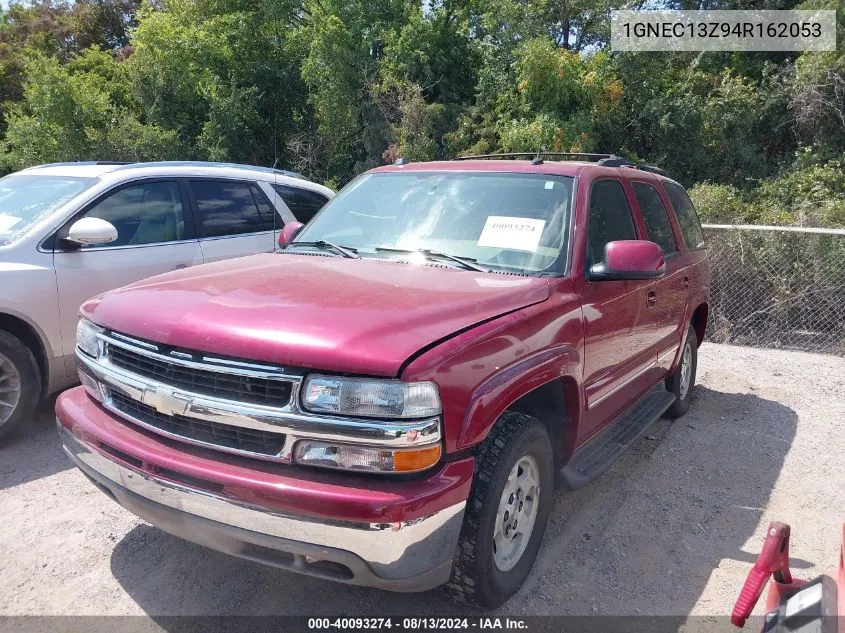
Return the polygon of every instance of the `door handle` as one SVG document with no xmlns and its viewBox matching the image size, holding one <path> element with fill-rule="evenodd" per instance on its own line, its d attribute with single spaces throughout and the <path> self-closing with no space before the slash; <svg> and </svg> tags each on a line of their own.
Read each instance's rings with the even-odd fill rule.
<svg viewBox="0 0 845 633">
<path fill-rule="evenodd" d="M 646 302 L 648 307 L 652 307 L 656 305 L 657 300 L 657 296 L 655 291 L 652 290 L 647 292 L 647 298 Z"/>
<path fill-rule="evenodd" d="M 690 285 L 689 277 L 684 277 L 681 284 L 683 289 L 689 289 Z"/>
</svg>

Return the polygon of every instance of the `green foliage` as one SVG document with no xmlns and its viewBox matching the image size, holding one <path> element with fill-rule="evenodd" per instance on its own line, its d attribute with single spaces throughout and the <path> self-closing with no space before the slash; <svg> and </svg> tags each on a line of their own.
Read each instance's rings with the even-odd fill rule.
<svg viewBox="0 0 845 633">
<path fill-rule="evenodd" d="M 759 221 L 766 224 L 792 224 L 815 227 L 845 227 L 845 154 L 838 158 L 820 164 L 799 160 L 795 166 L 776 177 L 763 181 L 755 194 L 755 205 L 758 210 Z"/>
<path fill-rule="evenodd" d="M 690 189 L 690 194 L 703 221 L 715 223 L 750 223 L 772 225 L 794 225 L 816 227 L 845 227 L 845 156 L 819 163 L 818 157 L 811 152 L 803 152 L 795 163 L 778 175 L 760 181 L 755 189 L 745 192 L 733 186 L 707 182 L 698 184 Z"/>
<path fill-rule="evenodd" d="M 298 68 L 301 58 L 288 40 L 280 35 L 288 26 L 289 16 L 265 12 L 262 4 L 244 2 L 229 6 L 224 3 L 199 3 L 176 0 L 164 12 L 147 7 L 142 11 L 138 29 L 133 40 L 134 53 L 126 63 L 135 100 L 145 119 L 177 134 L 191 158 L 270 164 L 275 160 L 278 148 L 284 149 L 284 135 L 292 128 L 295 112 L 305 103 Z"/>
<path fill-rule="evenodd" d="M 694 204 L 702 222 L 718 224 L 745 223 L 749 221 L 748 213 L 749 208 L 741 190 L 731 185 L 717 184 L 710 182 L 703 182 L 695 185 L 689 189 L 689 194 Z"/>
<path fill-rule="evenodd" d="M 173 158 L 280 164 L 339 187 L 364 170 L 402 156 L 411 160 L 444 159 L 458 154 L 517 151 L 613 152 L 664 166 L 689 187 L 704 218 L 716 222 L 758 222 L 839 225 L 844 224 L 842 172 L 845 135 L 845 3 L 838 0 L 765 0 L 767 8 L 833 8 L 839 12 L 839 50 L 828 53 L 608 53 L 609 11 L 631 4 L 619 0 L 150 0 L 138 9 L 138 0 L 16 0 L 0 18 L 0 170 L 53 160 Z M 673 0 L 665 4 L 679 8 L 760 8 L 755 0 Z"/>
<path fill-rule="evenodd" d="M 55 59 L 36 54 L 27 62 L 23 100 L 13 105 L 8 112 L 8 126 L 0 151 L 4 165 L 10 169 L 19 169 L 34 163 L 71 160 L 175 158 L 180 152 L 173 133 L 155 126 L 143 125 L 129 110 L 129 86 L 125 67 L 97 48 L 91 48 L 64 66 Z"/>
</svg>

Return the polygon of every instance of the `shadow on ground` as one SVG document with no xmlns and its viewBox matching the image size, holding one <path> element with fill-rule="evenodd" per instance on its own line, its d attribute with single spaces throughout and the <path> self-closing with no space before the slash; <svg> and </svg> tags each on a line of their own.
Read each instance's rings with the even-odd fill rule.
<svg viewBox="0 0 845 633">
<path fill-rule="evenodd" d="M 72 464 L 63 452 L 56 429 L 54 408 L 55 396 L 40 404 L 29 423 L 18 429 L 0 443 L 0 490 L 33 481 L 71 468 Z"/>
<path fill-rule="evenodd" d="M 695 403 L 687 416 L 675 422 L 660 420 L 623 458 L 591 485 L 574 492 L 558 491 L 552 516 L 538 561 L 524 588 L 497 612 L 501 614 L 613 614 L 688 615 L 701 597 L 711 573 L 725 558 L 751 562 L 755 555 L 742 549 L 757 527 L 796 432 L 797 415 L 785 405 L 750 394 L 723 393 L 699 387 Z M 468 612 L 437 591 L 420 594 L 397 594 L 343 585 L 298 575 L 230 557 L 181 540 L 142 523 L 117 543 L 111 558 L 111 572 L 132 599 L 150 616 L 181 615 L 448 615 Z M 166 629 L 167 617 L 156 621 Z"/>
<path fill-rule="evenodd" d="M 753 394 L 721 392 L 699 387 L 693 409 L 679 421 L 660 420 L 626 456 L 592 485 L 562 497 L 550 531 L 556 533 L 543 553 L 528 587 L 524 588 L 521 609 L 534 614 L 603 614 L 686 615 L 711 600 L 705 589 L 714 570 L 728 560 L 752 563 L 759 548 L 755 541 L 748 552 L 742 549 L 757 529 L 796 433 L 798 418 L 793 409 Z M 723 587 L 717 604 L 731 603 L 742 587 Z"/>
</svg>

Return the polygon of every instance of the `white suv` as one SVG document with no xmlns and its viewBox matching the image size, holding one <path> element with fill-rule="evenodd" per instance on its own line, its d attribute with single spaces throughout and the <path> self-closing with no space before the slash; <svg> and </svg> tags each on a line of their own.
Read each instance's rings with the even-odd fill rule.
<svg viewBox="0 0 845 633">
<path fill-rule="evenodd" d="M 275 250 L 277 233 L 286 222 L 306 222 L 334 195 L 331 190 L 287 171 L 238 165 L 195 162 L 162 162 L 158 163 L 62 163 L 29 168 L 0 179 L 0 438 L 29 417 L 40 398 L 77 382 L 74 352 L 78 308 L 84 301 L 100 293 L 156 274 L 208 262 Z"/>
</svg>

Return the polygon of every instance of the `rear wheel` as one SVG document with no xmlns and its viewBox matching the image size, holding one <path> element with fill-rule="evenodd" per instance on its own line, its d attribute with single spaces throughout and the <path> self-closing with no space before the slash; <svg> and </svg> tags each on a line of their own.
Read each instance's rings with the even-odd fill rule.
<svg viewBox="0 0 845 633">
<path fill-rule="evenodd" d="M 681 353 L 681 358 L 677 368 L 665 381 L 666 390 L 674 394 L 676 398 L 673 404 L 664 415 L 671 419 L 675 419 L 685 414 L 689 409 L 694 389 L 697 366 L 697 336 L 693 327 L 689 326 Z"/>
<path fill-rule="evenodd" d="M 452 576 L 445 589 L 465 602 L 491 608 L 501 604 L 518 590 L 530 572 L 540 547 L 553 500 L 554 462 L 551 443 L 545 427 L 533 417 L 514 412 L 505 412 L 481 447 L 477 460 L 476 474 L 453 567 Z"/>
<path fill-rule="evenodd" d="M 38 365 L 32 353 L 17 337 L 0 330 L 0 440 L 17 427 L 30 418 L 38 402 L 41 389 L 41 379 Z"/>
</svg>

